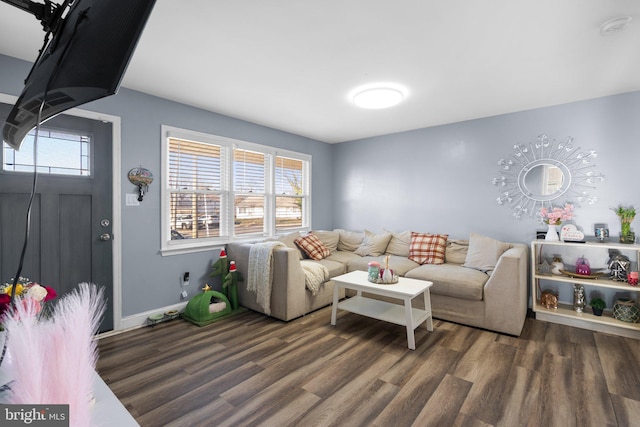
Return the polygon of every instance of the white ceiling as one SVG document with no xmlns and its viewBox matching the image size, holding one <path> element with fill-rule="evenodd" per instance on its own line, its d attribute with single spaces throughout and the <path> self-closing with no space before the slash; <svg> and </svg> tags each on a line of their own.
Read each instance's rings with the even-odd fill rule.
<svg viewBox="0 0 640 427">
<path fill-rule="evenodd" d="M 122 83 L 125 87 L 329 143 L 344 141 L 583 100 L 640 89 L 640 1 L 634 0 L 317 0 L 158 0 Z M 33 62 L 45 36 L 34 16 L 0 2 L 0 53 Z M 387 110 L 361 110 L 351 104 L 347 95 L 356 86 L 388 80 L 408 87 L 406 102 Z M 626 15 L 635 18 L 625 31 L 609 36 L 600 36 L 599 27 L 605 20 Z"/>
</svg>

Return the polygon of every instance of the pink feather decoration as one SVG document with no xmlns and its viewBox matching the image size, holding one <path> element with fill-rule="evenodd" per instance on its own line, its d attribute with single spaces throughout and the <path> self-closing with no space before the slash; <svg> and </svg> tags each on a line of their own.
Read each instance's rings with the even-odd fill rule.
<svg viewBox="0 0 640 427">
<path fill-rule="evenodd" d="M 15 380 L 11 385 L 11 403 L 34 404 L 70 404 L 70 426 L 85 426 L 91 424 L 90 402 L 92 397 L 92 388 L 96 362 L 98 357 L 97 344 L 94 338 L 99 326 L 105 307 L 103 289 L 98 290 L 94 284 L 82 283 L 76 289 L 61 298 L 56 305 L 50 318 L 46 319 L 37 317 L 37 312 L 34 304 L 18 304 L 14 311 L 5 321 L 5 326 L 8 331 L 8 348 Z"/>
</svg>

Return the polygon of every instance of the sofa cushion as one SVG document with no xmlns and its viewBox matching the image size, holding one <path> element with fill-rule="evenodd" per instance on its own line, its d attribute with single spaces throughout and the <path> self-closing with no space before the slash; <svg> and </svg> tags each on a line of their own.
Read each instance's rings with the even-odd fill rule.
<svg viewBox="0 0 640 427">
<path fill-rule="evenodd" d="M 302 236 L 296 239 L 295 242 L 306 254 L 310 258 L 314 260 L 319 260 L 325 258 L 330 255 L 330 251 L 320 240 L 316 235 L 311 232 L 305 236 Z"/>
<path fill-rule="evenodd" d="M 346 266 L 354 259 L 360 259 L 363 258 L 353 252 L 349 251 L 343 251 L 337 250 L 339 251 L 332 252 L 330 256 L 327 259 L 338 262 Z"/>
<path fill-rule="evenodd" d="M 375 257 L 371 256 L 362 257 L 358 256 L 350 259 L 347 264 L 347 272 L 356 271 L 367 271 L 369 262 L 374 261 L 380 263 L 380 268 L 384 268 L 384 256 L 379 256 Z"/>
<path fill-rule="evenodd" d="M 336 230 L 339 234 L 339 239 L 337 249 L 343 251 L 349 251 L 354 252 L 359 246 L 364 238 L 364 233 L 353 232 L 341 229 Z"/>
<path fill-rule="evenodd" d="M 405 231 L 398 233 L 393 233 L 386 250 L 386 253 L 390 255 L 396 255 L 402 257 L 408 258 L 409 257 L 411 238 L 411 231 Z"/>
<path fill-rule="evenodd" d="M 333 254 L 337 249 L 339 238 L 339 234 L 337 231 L 323 230 L 314 230 L 313 232 L 320 240 Z"/>
<path fill-rule="evenodd" d="M 353 252 L 358 255 L 363 256 L 380 256 L 385 252 L 392 235 L 389 233 L 376 234 L 366 229 L 364 233 L 364 238 L 357 249 Z"/>
<path fill-rule="evenodd" d="M 466 268 L 455 264 L 443 264 L 439 265 L 429 264 L 425 264 L 407 272 L 406 277 L 416 279 L 432 281 L 433 285 L 430 289 L 430 293 L 468 300 L 479 301 L 483 299 L 483 295 L 484 285 L 490 276 L 475 269 Z"/>
<path fill-rule="evenodd" d="M 329 273 L 329 277 L 332 278 L 340 275 L 346 273 L 346 266 L 342 263 L 326 258 L 325 259 L 314 261 L 326 267 Z"/>
<path fill-rule="evenodd" d="M 469 240 L 459 240 L 451 239 L 447 241 L 445 253 L 445 262 L 448 263 L 462 264 L 465 262 L 468 251 L 469 245 Z"/>
<path fill-rule="evenodd" d="M 442 264 L 445 260 L 445 253 L 446 243 L 448 236 L 447 234 L 434 234 L 411 232 L 411 240 L 409 258 L 410 259 L 420 264 Z"/>
<path fill-rule="evenodd" d="M 463 266 L 485 272 L 489 272 L 494 270 L 497 262 L 500 257 L 505 251 L 512 246 L 508 243 L 503 242 L 475 233 L 471 233 L 469 241 L 469 249 Z"/>
<path fill-rule="evenodd" d="M 282 235 L 272 238 L 265 239 L 268 241 L 279 241 L 283 243 L 288 247 L 296 250 L 299 256 L 299 259 L 305 259 L 305 253 L 296 245 L 295 240 L 302 235 L 298 232 L 294 232 L 288 234 Z"/>
</svg>

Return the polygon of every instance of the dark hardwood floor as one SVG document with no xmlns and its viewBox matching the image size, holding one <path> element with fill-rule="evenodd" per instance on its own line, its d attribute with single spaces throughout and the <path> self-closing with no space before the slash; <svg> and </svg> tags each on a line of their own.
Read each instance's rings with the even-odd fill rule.
<svg viewBox="0 0 640 427">
<path fill-rule="evenodd" d="M 420 328 L 416 331 L 416 351 L 407 350 L 405 328 L 340 311 L 336 327 L 330 325 L 330 308 L 326 308 L 286 324 L 252 311 L 202 328 L 178 319 L 101 339 L 98 371 L 105 381 L 142 426 L 412 426 L 640 426 L 640 341 L 527 319 L 523 334 L 517 338 L 436 320 L 433 333 Z"/>
</svg>

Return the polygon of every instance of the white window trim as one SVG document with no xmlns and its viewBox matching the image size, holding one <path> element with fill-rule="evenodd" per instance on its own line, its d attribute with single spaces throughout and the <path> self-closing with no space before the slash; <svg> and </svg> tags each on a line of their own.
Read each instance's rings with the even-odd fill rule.
<svg viewBox="0 0 640 427">
<path fill-rule="evenodd" d="M 287 233 L 298 231 L 309 231 L 311 222 L 311 197 L 312 155 L 277 148 L 264 145 L 170 126 L 161 125 L 161 164 L 162 170 L 161 207 L 161 254 L 165 256 L 213 250 L 220 248 L 230 241 L 253 241 L 266 237 L 276 236 L 275 223 L 275 180 L 273 176 L 275 169 L 275 158 L 279 156 L 305 161 L 308 169 L 305 182 L 304 196 L 305 207 L 302 220 L 303 227 L 288 229 Z M 221 146 L 227 151 L 228 167 L 229 171 L 223 174 L 222 180 L 223 190 L 228 192 L 226 211 L 228 221 L 220 223 L 221 233 L 227 235 L 222 237 L 177 240 L 171 240 L 170 229 L 170 218 L 168 206 L 170 198 L 169 183 L 169 172 L 168 139 L 172 137 L 199 142 L 209 143 Z M 266 195 L 265 218 L 266 223 L 265 232 L 259 235 L 235 236 L 233 224 L 234 212 L 233 166 L 233 152 L 235 148 L 264 153 L 268 161 L 265 194 Z"/>
</svg>

